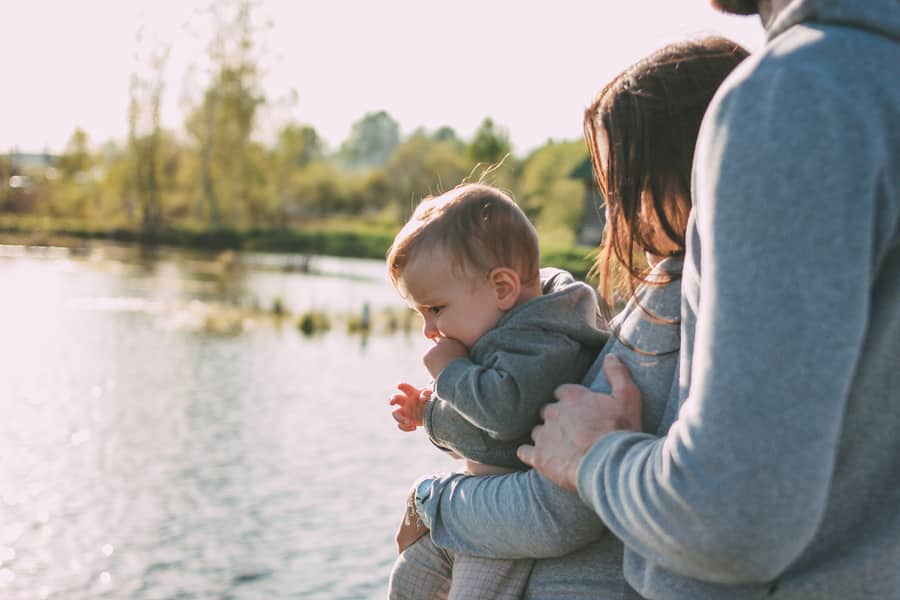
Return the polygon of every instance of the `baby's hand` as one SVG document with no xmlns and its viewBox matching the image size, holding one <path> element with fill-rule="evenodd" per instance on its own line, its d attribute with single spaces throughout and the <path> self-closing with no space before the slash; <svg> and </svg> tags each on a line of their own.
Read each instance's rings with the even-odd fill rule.
<svg viewBox="0 0 900 600">
<path fill-rule="evenodd" d="M 465 345 L 457 340 L 450 338 L 441 338 L 427 351 L 423 357 L 423 361 L 427 369 L 433 378 L 437 379 L 438 375 L 455 359 L 468 356 L 468 351 Z"/>
<path fill-rule="evenodd" d="M 432 393 L 430 389 L 419 389 L 407 383 L 402 383 L 397 386 L 400 392 L 391 397 L 389 404 L 396 407 L 392 412 L 393 417 L 402 431 L 411 432 L 424 424 L 424 406 Z"/>
</svg>

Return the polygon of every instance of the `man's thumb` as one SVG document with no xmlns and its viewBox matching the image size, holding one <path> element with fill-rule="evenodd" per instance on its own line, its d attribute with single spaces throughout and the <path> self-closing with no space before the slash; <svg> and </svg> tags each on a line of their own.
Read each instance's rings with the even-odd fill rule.
<svg viewBox="0 0 900 600">
<path fill-rule="evenodd" d="M 517 455 L 519 459 L 524 463 L 528 465 L 533 467 L 534 453 L 535 448 L 531 445 L 520 445 L 517 450 Z"/>
</svg>

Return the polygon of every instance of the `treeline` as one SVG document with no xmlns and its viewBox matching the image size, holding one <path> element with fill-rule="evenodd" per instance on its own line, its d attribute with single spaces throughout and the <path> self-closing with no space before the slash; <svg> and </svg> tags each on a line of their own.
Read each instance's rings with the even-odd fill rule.
<svg viewBox="0 0 900 600">
<path fill-rule="evenodd" d="M 395 223 L 404 219 L 421 196 L 446 190 L 467 177 L 477 178 L 488 166 L 503 161 L 503 165 L 488 176 L 493 182 L 511 191 L 542 231 L 560 243 L 571 243 L 582 218 L 584 184 L 569 175 L 586 158 L 582 142 L 548 143 L 522 160 L 510 155 L 508 137 L 487 118 L 471 141 L 462 140 L 449 127 L 430 132 L 420 129 L 401 139 L 397 123 L 385 111 L 367 115 L 354 125 L 351 135 L 336 152 L 328 152 L 312 125 L 285 124 L 272 146 L 251 140 L 235 147 L 222 140 L 208 147 L 165 129 L 154 134 L 155 139 L 140 138 L 130 145 L 108 142 L 94 150 L 86 133 L 76 129 L 62 155 L 28 163 L 14 154 L 0 156 L 0 180 L 6 183 L 0 203 L 3 213 L 84 221 L 151 232 L 175 225 L 215 228 L 292 228 L 335 217 L 359 218 L 375 222 Z"/>
<path fill-rule="evenodd" d="M 97 144 L 85 131 L 76 128 L 62 154 L 30 166 L 13 152 L 0 157 L 0 198 L 0 210 L 4 215 L 88 223 L 153 235 L 174 228 L 246 230 L 288 230 L 326 221 L 345 220 L 389 226 L 403 221 L 421 197 L 448 189 L 468 177 L 476 179 L 491 165 L 504 164 L 490 174 L 490 181 L 511 191 L 538 227 L 543 239 L 556 246 L 571 246 L 581 223 L 584 204 L 584 183 L 570 175 L 587 157 L 582 141 L 550 142 L 524 157 L 511 156 L 509 134 L 488 117 L 469 140 L 447 127 L 402 134 L 398 122 L 383 110 L 366 114 L 352 126 L 350 135 L 336 148 L 328 148 L 312 124 L 284 122 L 268 141 L 260 141 L 261 116 L 279 100 L 268 100 L 262 90 L 256 38 L 260 34 L 252 17 L 253 3 L 244 0 L 223 4 L 210 14 L 214 31 L 205 60 L 206 82 L 196 91 L 182 129 L 174 131 L 161 127 L 160 116 L 169 47 L 145 47 L 131 78 L 128 139 Z M 139 49 L 145 39 L 138 34 Z"/>
</svg>

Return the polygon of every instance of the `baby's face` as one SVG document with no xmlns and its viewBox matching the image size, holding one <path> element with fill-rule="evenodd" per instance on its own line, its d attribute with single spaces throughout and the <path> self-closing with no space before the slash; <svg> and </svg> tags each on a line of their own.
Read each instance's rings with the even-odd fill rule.
<svg viewBox="0 0 900 600">
<path fill-rule="evenodd" d="M 453 338 L 469 348 L 484 334 L 495 326 L 504 313 L 499 308 L 494 288 L 490 284 L 486 273 L 463 272 L 458 268 L 454 269 L 450 258 L 444 250 L 426 251 L 415 257 L 406 265 L 401 276 L 401 285 L 411 306 L 421 314 L 425 321 L 423 331 L 426 338 L 435 341 L 444 338 Z"/>
</svg>

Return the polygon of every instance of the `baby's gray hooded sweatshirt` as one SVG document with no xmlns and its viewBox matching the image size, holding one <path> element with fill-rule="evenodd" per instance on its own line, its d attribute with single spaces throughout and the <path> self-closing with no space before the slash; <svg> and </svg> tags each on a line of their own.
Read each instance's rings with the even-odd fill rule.
<svg viewBox="0 0 900 600">
<path fill-rule="evenodd" d="M 625 577 L 643 597 L 674 599 L 900 599 L 900 0 L 794 0 L 769 23 L 767 46 L 743 63 L 723 85 L 704 120 L 694 161 L 694 202 L 682 281 L 683 305 L 680 411 L 665 438 L 621 431 L 605 436 L 588 452 L 579 469 L 578 491 L 626 545 Z"/>
<path fill-rule="evenodd" d="M 424 421 L 429 438 L 439 447 L 453 451 L 469 459 L 486 464 L 517 469 L 526 468 L 516 457 L 517 446 L 529 442 L 532 428 L 540 422 L 539 410 L 545 404 L 554 400 L 553 392 L 560 384 L 580 382 L 609 336 L 597 326 L 599 317 L 596 294 L 590 286 L 576 280 L 567 272 L 556 269 L 541 269 L 542 295 L 515 307 L 503 316 L 496 327 L 486 333 L 470 348 L 468 357 L 454 360 L 439 375 L 435 383 L 436 395 L 426 403 Z"/>
</svg>

